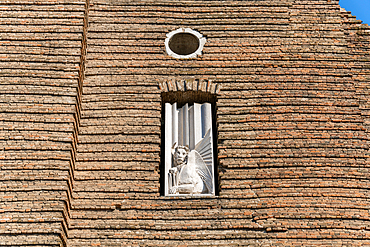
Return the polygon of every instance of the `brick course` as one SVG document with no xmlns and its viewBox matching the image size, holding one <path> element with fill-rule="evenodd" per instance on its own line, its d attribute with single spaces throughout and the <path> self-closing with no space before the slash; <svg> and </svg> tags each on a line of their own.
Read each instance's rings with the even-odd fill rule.
<svg viewBox="0 0 370 247">
<path fill-rule="evenodd" d="M 37 246 L 363 246 L 370 245 L 368 173 L 369 166 L 369 93 L 370 65 L 369 28 L 332 0 L 242 1 L 114 1 L 110 0 L 58 1 L 17 0 L 1 1 L 0 50 L 1 83 L 0 90 L 0 137 L 2 149 L 0 153 L 0 245 Z M 209 80 L 218 86 L 217 105 L 219 195 L 213 198 L 165 198 L 161 193 L 161 96 L 167 83 L 185 80 Z M 189 27 L 202 33 L 207 39 L 202 56 L 189 60 L 176 60 L 165 53 L 164 42 L 167 33 L 180 27 Z"/>
</svg>

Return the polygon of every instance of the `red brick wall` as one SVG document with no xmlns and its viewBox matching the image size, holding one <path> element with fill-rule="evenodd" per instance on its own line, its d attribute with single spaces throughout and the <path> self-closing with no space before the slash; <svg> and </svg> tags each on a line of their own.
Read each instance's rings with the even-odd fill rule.
<svg viewBox="0 0 370 247">
<path fill-rule="evenodd" d="M 53 2 L 24 1 L 11 4 L 3 2 L 2 19 L 11 26 L 0 25 L 2 55 L 1 107 L 1 139 L 5 149 L 0 156 L 2 178 L 0 243 L 81 246 L 198 246 L 202 245 L 221 246 L 370 246 L 368 184 L 368 136 L 369 28 L 340 8 L 337 1 L 130 1 L 90 0 L 85 10 L 83 1 Z M 166 198 L 160 194 L 161 100 L 160 82 L 185 78 L 208 79 L 221 86 L 217 104 L 219 196 L 212 198 Z M 176 60 L 165 54 L 164 41 L 167 33 L 180 27 L 189 27 L 202 33 L 207 39 L 202 56 L 191 60 Z M 43 19 L 33 17 L 37 15 L 46 15 Z"/>
<path fill-rule="evenodd" d="M 68 216 L 72 185 L 71 181 L 73 159 L 71 154 L 76 131 L 75 118 L 77 89 L 83 29 L 83 22 L 85 5 L 83 1 L 0 1 L 0 69 L 1 73 L 0 90 L 0 217 L 0 246 L 15 246 L 27 245 L 42 246 L 54 246 L 65 245 L 67 241 Z"/>
</svg>

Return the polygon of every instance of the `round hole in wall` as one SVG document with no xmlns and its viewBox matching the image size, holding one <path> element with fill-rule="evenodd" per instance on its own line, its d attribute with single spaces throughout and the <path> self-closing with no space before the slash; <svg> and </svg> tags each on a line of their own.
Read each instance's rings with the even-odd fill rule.
<svg viewBox="0 0 370 247">
<path fill-rule="evenodd" d="M 167 34 L 167 38 L 165 40 L 165 46 L 167 54 L 177 59 L 188 59 L 195 58 L 201 54 L 204 46 L 206 42 L 206 38 L 200 33 L 196 31 L 189 28 L 180 28 Z"/>
<path fill-rule="evenodd" d="M 189 33 L 178 33 L 174 35 L 170 38 L 169 44 L 169 48 L 175 53 L 179 55 L 188 55 L 193 53 L 197 51 L 199 47 L 200 43 L 198 38 L 195 36 Z"/>
</svg>

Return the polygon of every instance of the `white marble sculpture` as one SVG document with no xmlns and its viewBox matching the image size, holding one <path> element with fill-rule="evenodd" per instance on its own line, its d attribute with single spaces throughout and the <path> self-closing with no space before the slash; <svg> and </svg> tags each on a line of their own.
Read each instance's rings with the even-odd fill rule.
<svg viewBox="0 0 370 247">
<path fill-rule="evenodd" d="M 176 103 L 172 104 L 166 103 L 165 106 L 165 171 L 167 177 L 165 184 L 165 196 L 188 195 L 214 195 L 214 169 L 213 152 L 212 129 L 211 104 L 207 103 L 201 104 L 196 103 L 190 107 L 186 104 L 182 108 L 178 108 Z"/>
</svg>

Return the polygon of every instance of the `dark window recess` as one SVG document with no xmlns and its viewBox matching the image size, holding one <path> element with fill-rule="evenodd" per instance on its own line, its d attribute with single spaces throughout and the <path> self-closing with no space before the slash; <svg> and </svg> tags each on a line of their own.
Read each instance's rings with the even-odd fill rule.
<svg viewBox="0 0 370 247">
<path fill-rule="evenodd" d="M 193 35 L 189 33 L 180 33 L 176 34 L 170 39 L 169 44 L 170 49 L 175 53 L 179 55 L 188 55 L 194 53 L 199 47 L 200 43 L 198 38 Z"/>
</svg>

